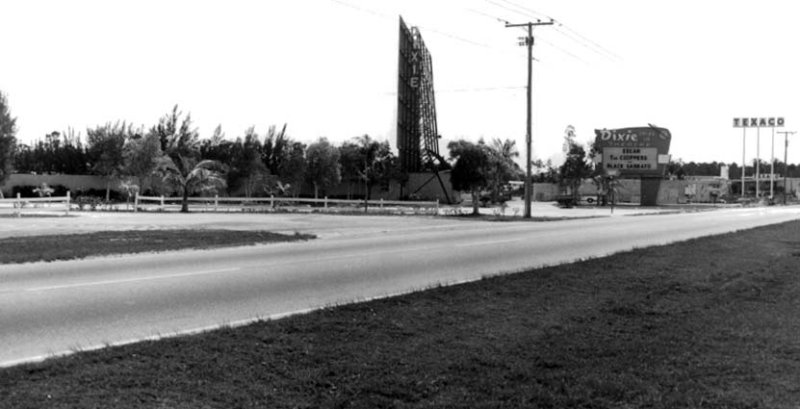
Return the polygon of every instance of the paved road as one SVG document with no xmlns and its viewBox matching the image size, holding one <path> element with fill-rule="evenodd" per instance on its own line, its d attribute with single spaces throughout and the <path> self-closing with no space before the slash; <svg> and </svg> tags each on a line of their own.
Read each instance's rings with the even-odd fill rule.
<svg viewBox="0 0 800 409">
<path fill-rule="evenodd" d="M 320 239 L 305 243 L 291 243 L 205 251 L 189 251 L 19 265 L 2 265 L 0 269 L 0 366 L 83 348 L 122 343 L 153 336 L 184 333 L 225 324 L 245 322 L 254 318 L 274 316 L 337 303 L 406 292 L 436 284 L 469 281 L 485 276 L 616 252 L 642 246 L 658 244 L 800 218 L 800 207 L 776 207 L 726 210 L 697 213 L 587 219 L 540 223 L 515 222 L 493 223 L 444 219 L 374 218 L 369 225 L 360 225 L 360 218 L 331 219 L 312 216 L 327 232 Z M 350 223 L 360 227 L 353 229 L 335 223 Z M 313 226 L 298 230 L 313 231 Z"/>
</svg>

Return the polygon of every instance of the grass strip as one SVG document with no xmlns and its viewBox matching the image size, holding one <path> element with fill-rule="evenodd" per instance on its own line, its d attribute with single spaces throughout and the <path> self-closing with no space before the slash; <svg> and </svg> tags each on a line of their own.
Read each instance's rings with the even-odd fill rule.
<svg viewBox="0 0 800 409">
<path fill-rule="evenodd" d="M 93 256 L 101 256 L 117 254 L 169 251 L 187 249 L 206 249 L 278 242 L 287 242 L 313 239 L 314 235 L 300 234 L 289 235 L 263 231 L 199 230 L 142 230 L 108 231 L 80 234 L 28 236 L 0 239 L 0 264 L 77 259 Z"/>
<path fill-rule="evenodd" d="M 41 363 L 0 370 L 0 406 L 19 408 L 114 407 L 225 408 L 238 407 L 301 408 L 425 408 L 438 407 L 485 408 L 603 408 L 620 407 L 795 408 L 800 399 L 800 302 L 800 280 L 796 274 L 800 247 L 800 222 L 785 224 L 636 251 L 397 297 L 328 309 L 250 326 L 78 354 Z"/>
</svg>

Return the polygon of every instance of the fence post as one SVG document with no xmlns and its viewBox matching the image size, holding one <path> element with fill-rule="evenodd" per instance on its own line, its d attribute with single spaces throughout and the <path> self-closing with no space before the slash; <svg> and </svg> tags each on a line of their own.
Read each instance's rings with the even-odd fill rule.
<svg viewBox="0 0 800 409">
<path fill-rule="evenodd" d="M 274 195 L 270 195 L 270 206 L 271 208 L 275 208 L 274 199 Z"/>
<path fill-rule="evenodd" d="M 17 207 L 16 213 L 17 217 L 21 217 L 22 204 L 21 195 L 18 191 L 17 196 L 17 204 L 16 209 Z"/>
<path fill-rule="evenodd" d="M 160 209 L 162 212 L 165 211 L 164 198 L 163 194 L 160 198 Z"/>
<path fill-rule="evenodd" d="M 71 201 L 71 195 L 69 189 L 66 193 L 66 214 L 68 217 L 70 213 Z"/>
<path fill-rule="evenodd" d="M 436 211 L 436 215 L 439 215 L 439 200 L 437 197 L 436 201 L 436 205 L 435 209 Z"/>
<path fill-rule="evenodd" d="M 326 195 L 324 198 L 324 209 L 327 209 L 328 207 L 328 198 Z"/>
<path fill-rule="evenodd" d="M 215 194 L 214 203 L 214 211 L 217 212 L 218 210 L 218 194 Z"/>
<path fill-rule="evenodd" d="M 383 205 L 384 199 L 382 198 L 380 198 L 380 203 L 379 205 L 380 209 L 383 209 Z"/>
<path fill-rule="evenodd" d="M 134 207 L 133 212 L 136 213 L 138 208 L 139 196 L 138 192 L 135 192 L 134 203 Z"/>
</svg>

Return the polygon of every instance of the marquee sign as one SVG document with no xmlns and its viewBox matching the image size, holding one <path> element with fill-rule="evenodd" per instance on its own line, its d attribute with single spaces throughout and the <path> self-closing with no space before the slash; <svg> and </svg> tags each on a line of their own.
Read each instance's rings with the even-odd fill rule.
<svg viewBox="0 0 800 409">
<path fill-rule="evenodd" d="M 738 117 L 733 119 L 733 127 L 750 128 L 779 127 L 783 127 L 785 123 L 784 117 Z"/>
<path fill-rule="evenodd" d="M 662 176 L 669 159 L 668 153 L 671 137 L 669 130 L 663 128 L 649 127 L 641 127 L 637 128 L 626 128 L 610 130 L 596 130 L 595 149 L 600 153 L 596 158 L 596 162 L 601 165 L 606 171 L 624 176 Z"/>
</svg>

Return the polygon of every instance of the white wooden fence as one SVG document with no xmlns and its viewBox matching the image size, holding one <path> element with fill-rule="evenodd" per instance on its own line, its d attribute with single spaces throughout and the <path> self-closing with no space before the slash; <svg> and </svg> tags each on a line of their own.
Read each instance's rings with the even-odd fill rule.
<svg viewBox="0 0 800 409">
<path fill-rule="evenodd" d="M 17 198 L 0 199 L 0 209 L 13 209 L 13 213 L 19 218 L 24 211 L 62 210 L 69 216 L 71 204 L 71 198 L 69 190 L 65 196 L 56 197 L 22 198 L 18 192 Z"/>
<path fill-rule="evenodd" d="M 242 210 L 259 206 L 272 208 L 281 207 L 299 207 L 305 205 L 321 204 L 323 209 L 331 207 L 343 206 L 357 207 L 365 205 L 365 200 L 328 199 L 327 197 L 319 199 L 310 198 L 270 197 L 249 198 L 233 197 L 215 197 L 188 197 L 189 206 L 197 209 L 197 206 L 202 206 L 200 210 L 209 211 L 219 211 L 233 207 Z M 439 201 L 389 201 L 381 199 L 377 200 L 370 200 L 366 203 L 368 207 L 382 209 L 386 207 L 405 207 L 428 208 L 438 214 L 439 208 Z M 140 196 L 136 194 L 134 204 L 134 213 L 145 203 L 154 203 L 158 210 L 177 209 L 182 201 L 182 197 L 148 196 Z"/>
</svg>

